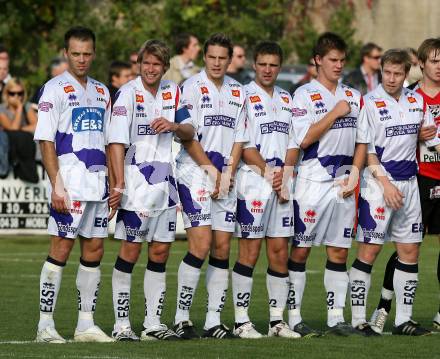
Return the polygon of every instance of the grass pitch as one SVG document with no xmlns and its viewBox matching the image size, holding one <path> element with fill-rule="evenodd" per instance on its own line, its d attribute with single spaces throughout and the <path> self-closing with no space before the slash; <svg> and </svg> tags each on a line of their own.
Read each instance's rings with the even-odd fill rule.
<svg viewBox="0 0 440 359">
<path fill-rule="evenodd" d="M 256 340 L 201 340 L 178 342 L 152 342 L 97 344 L 91 343 L 70 343 L 62 345 L 33 344 L 39 315 L 38 309 L 39 277 L 42 264 L 47 255 L 49 244 L 47 237 L 11 237 L 3 236 L 0 240 L 0 342 L 0 358 L 77 358 L 100 359 L 133 358 L 276 358 L 280 357 L 299 358 L 373 358 L 378 357 L 439 359 L 440 335 L 418 338 L 386 336 L 379 338 L 350 337 L 344 338 L 330 336 L 303 340 L 289 340 L 276 338 Z M 432 317 L 438 309 L 438 285 L 436 274 L 439 246 L 436 237 L 427 237 L 422 247 L 420 265 L 420 283 L 414 309 L 414 319 L 431 329 Z M 323 285 L 325 253 L 323 248 L 314 248 L 307 266 L 307 281 L 302 310 L 303 317 L 312 327 L 324 329 L 326 321 L 325 291 Z M 63 273 L 62 286 L 58 299 L 55 315 L 56 328 L 66 339 L 72 339 L 77 317 L 75 281 L 80 249 L 77 243 Z M 111 274 L 119 246 L 118 241 L 106 240 L 105 247 L 106 252 L 102 262 L 102 280 L 95 321 L 105 332 L 110 333 L 114 323 L 111 289 Z M 259 331 L 267 333 L 268 317 L 268 306 L 265 276 L 267 265 L 265 254 L 262 253 L 254 275 L 253 297 L 250 308 L 250 316 Z M 186 243 L 179 241 L 174 244 L 167 268 L 167 293 L 163 321 L 171 326 L 175 314 L 177 270 L 180 261 L 186 252 Z M 131 318 L 133 328 L 139 335 L 143 318 L 143 278 L 146 261 L 145 249 L 133 272 Z M 368 317 L 371 313 L 378 300 L 385 264 L 394 247 L 387 244 L 374 267 L 372 277 L 372 287 L 369 294 Z M 200 333 L 204 323 L 206 296 L 203 273 L 191 312 L 191 318 Z M 223 322 L 232 327 L 233 323 L 233 309 L 230 288 L 226 307 L 222 315 Z M 232 268 L 237 253 L 237 245 L 234 240 L 230 262 Z M 391 331 L 394 315 L 394 305 L 385 330 Z M 350 307 L 347 299 L 345 318 L 350 321 Z M 356 249 L 351 249 L 349 263 L 353 261 Z"/>
</svg>

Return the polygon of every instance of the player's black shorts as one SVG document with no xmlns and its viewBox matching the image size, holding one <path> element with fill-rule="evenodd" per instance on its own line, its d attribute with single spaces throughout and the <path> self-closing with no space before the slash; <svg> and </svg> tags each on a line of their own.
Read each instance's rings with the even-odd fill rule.
<svg viewBox="0 0 440 359">
<path fill-rule="evenodd" d="M 420 194 L 421 203 L 422 211 L 422 221 L 427 235 L 428 234 L 440 234 L 440 180 L 438 180 L 420 175 L 418 175 L 418 183 Z"/>
</svg>

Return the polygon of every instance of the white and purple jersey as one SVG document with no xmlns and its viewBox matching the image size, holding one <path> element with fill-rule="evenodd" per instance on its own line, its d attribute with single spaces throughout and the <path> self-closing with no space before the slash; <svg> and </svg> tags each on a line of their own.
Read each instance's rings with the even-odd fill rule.
<svg viewBox="0 0 440 359">
<path fill-rule="evenodd" d="M 54 142 L 58 161 L 60 175 L 71 200 L 84 201 L 103 201 L 108 195 L 108 189 L 106 177 L 106 158 L 105 147 L 106 129 L 109 123 L 110 109 L 110 99 L 109 92 L 105 85 L 88 77 L 86 89 L 67 71 L 47 82 L 41 90 L 38 108 L 38 120 L 35 132 L 34 139 Z"/>
<path fill-rule="evenodd" d="M 173 161 L 172 154 L 172 147 L 173 133 L 169 132 L 158 134 L 151 128 L 150 124 L 155 118 L 164 117 L 170 122 L 183 123 L 192 123 L 186 107 L 182 105 L 180 97 L 180 90 L 175 83 L 165 80 L 161 81 L 158 91 L 155 97 L 144 87 L 140 76 L 124 85 L 116 95 L 116 99 L 114 104 L 109 128 L 108 143 L 117 143 L 124 144 L 127 149 L 126 154 L 124 171 L 125 181 L 125 190 L 121 203 L 121 208 L 130 211 L 152 211 L 163 210 L 177 205 L 178 197 L 176 184 L 172 166 Z"/>
<path fill-rule="evenodd" d="M 265 161 L 271 166 L 283 166 L 287 150 L 293 148 L 298 148 L 293 131 L 292 117 L 293 107 L 291 96 L 288 92 L 276 86 L 274 89 L 272 97 L 264 90 L 254 82 L 245 86 L 246 97 L 247 122 L 249 129 L 250 140 L 243 148 L 256 147 Z M 248 167 L 246 164 L 241 167 L 247 171 Z"/>
<path fill-rule="evenodd" d="M 364 99 L 365 103 L 360 115 L 361 120 L 369 123 L 369 130 L 372 139 L 369 145 L 369 153 L 376 154 L 387 175 L 390 180 L 407 180 L 416 176 L 418 169 L 416 159 L 416 152 L 419 130 L 423 123 L 424 126 L 435 125 L 431 112 L 425 110 L 426 106 L 421 95 L 404 87 L 398 101 L 388 94 L 381 85 L 373 91 L 365 95 Z M 440 139 L 437 135 L 434 139 L 426 142 L 427 147 L 435 146 L 440 143 Z M 368 175 L 370 171 L 366 171 Z"/>
<path fill-rule="evenodd" d="M 206 154 L 215 167 L 221 172 L 228 163 L 231 151 L 234 143 L 244 143 L 249 141 L 249 135 L 246 127 L 245 100 L 244 88 L 236 81 L 226 75 L 220 91 L 208 78 L 204 70 L 185 81 L 181 87 L 183 104 L 187 107 L 193 123 L 195 124 L 196 131 L 194 139 L 198 140 Z M 182 146 L 180 151 L 176 158 L 177 164 L 190 164 L 197 165 Z"/>
<path fill-rule="evenodd" d="M 351 168 L 356 143 L 369 143 L 368 125 L 358 120 L 361 98 L 359 91 L 339 83 L 334 94 L 316 80 L 312 80 L 311 82 L 300 87 L 296 91 L 293 98 L 293 124 L 298 143 L 301 144 L 311 125 L 318 122 L 332 110 L 339 101 L 344 100 L 350 104 L 351 112 L 345 116 L 337 119 L 329 130 L 317 141 L 305 149 L 298 167 L 298 177 L 306 178 L 318 182 L 334 180 L 347 174 Z"/>
</svg>

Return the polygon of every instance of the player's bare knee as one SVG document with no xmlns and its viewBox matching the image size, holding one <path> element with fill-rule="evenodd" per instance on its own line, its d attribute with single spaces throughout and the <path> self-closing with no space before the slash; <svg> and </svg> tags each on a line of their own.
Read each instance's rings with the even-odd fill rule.
<svg viewBox="0 0 440 359">
<path fill-rule="evenodd" d="M 92 239 L 82 239 L 81 253 L 81 257 L 86 261 L 95 261 L 93 262 L 99 261 L 102 259 L 104 252 L 103 240 L 101 239 L 96 238 Z"/>
<path fill-rule="evenodd" d="M 329 260 L 335 263 L 346 263 L 348 255 L 348 249 L 346 248 L 332 247 L 327 247 L 327 255 Z"/>
<path fill-rule="evenodd" d="M 292 247 L 290 258 L 293 262 L 300 263 L 306 263 L 307 260 L 311 250 L 311 248 L 305 247 Z"/>
<path fill-rule="evenodd" d="M 168 259 L 169 255 L 170 247 L 170 243 L 165 243 L 153 242 L 153 243 L 149 245 L 148 252 L 148 256 L 149 260 L 150 260 L 157 263 L 166 263 Z"/>
<path fill-rule="evenodd" d="M 52 237 L 51 242 L 51 244 L 49 252 L 49 256 L 58 261 L 63 262 L 67 262 L 69 256 L 74 244 L 74 240 L 72 239 L 65 238 L 59 237 Z"/>
<path fill-rule="evenodd" d="M 121 247 L 119 252 L 119 256 L 126 261 L 130 262 L 131 263 L 136 263 L 139 257 L 141 250 L 141 244 L 139 243 L 132 243 L 124 241 L 121 242 Z"/>
<path fill-rule="evenodd" d="M 399 260 L 405 263 L 416 263 L 418 262 L 419 252 L 419 244 L 415 243 L 407 244 L 409 243 L 400 243 L 396 245 Z"/>
<path fill-rule="evenodd" d="M 382 245 L 368 244 L 360 243 L 358 249 L 357 258 L 361 261 L 368 264 L 373 264 L 381 250 Z"/>
</svg>

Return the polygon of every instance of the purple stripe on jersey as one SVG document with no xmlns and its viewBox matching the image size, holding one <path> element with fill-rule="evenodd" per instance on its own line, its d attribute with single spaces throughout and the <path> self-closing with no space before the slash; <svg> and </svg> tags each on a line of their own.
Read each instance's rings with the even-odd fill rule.
<svg viewBox="0 0 440 359">
<path fill-rule="evenodd" d="M 256 148 L 259 152 L 261 148 L 261 144 L 256 144 Z"/>
<path fill-rule="evenodd" d="M 375 146 L 375 150 L 378 158 L 379 160 L 380 161 L 381 161 L 383 154 L 383 153 L 385 149 L 384 147 Z"/>
<path fill-rule="evenodd" d="M 203 137 L 202 133 L 198 133 L 200 134 L 197 134 L 198 139 L 199 143 L 201 141 Z"/>
<path fill-rule="evenodd" d="M 74 153 L 80 161 L 84 163 L 87 169 L 90 169 L 90 167 L 95 166 L 106 166 L 106 155 L 103 151 L 96 149 L 84 149 L 84 148 L 79 151 L 75 151 Z M 98 170 L 92 169 L 94 173 Z"/>
<path fill-rule="evenodd" d="M 246 226 L 251 227 L 254 222 L 255 219 L 251 212 L 247 209 L 245 200 L 237 199 L 237 207 L 236 220 L 239 225 L 240 225 L 242 238 L 246 238 L 250 235 L 250 230 L 246 230 Z"/>
<path fill-rule="evenodd" d="M 147 162 L 143 164 L 136 164 L 139 170 L 149 184 L 152 185 L 164 182 L 167 182 L 169 177 L 172 172 L 172 168 L 170 163 L 166 163 L 157 161 Z"/>
<path fill-rule="evenodd" d="M 175 121 L 176 123 L 180 123 L 189 118 L 190 116 L 189 112 L 187 108 L 188 107 L 183 107 L 179 109 L 178 109 L 175 114 Z"/>
<path fill-rule="evenodd" d="M 266 159 L 266 162 L 269 166 L 274 167 L 280 167 L 284 166 L 284 161 L 277 157 L 273 157 L 273 158 Z"/>
<path fill-rule="evenodd" d="M 206 154 L 207 156 L 213 164 L 218 170 L 220 172 L 222 172 L 223 167 L 227 166 L 227 161 L 225 157 L 220 153 L 215 151 L 210 151 L 206 152 Z"/>
<path fill-rule="evenodd" d="M 73 218 L 71 214 L 69 213 L 62 213 L 55 211 L 51 206 L 50 209 L 50 215 L 55 221 L 57 225 L 58 231 L 58 236 L 61 237 L 66 237 L 68 231 L 72 234 L 74 233 L 76 229 L 71 227 L 71 226 L 73 222 Z"/>
<path fill-rule="evenodd" d="M 201 207 L 192 199 L 190 189 L 183 184 L 179 183 L 178 184 L 178 191 L 183 210 L 186 215 L 187 215 L 191 222 L 191 226 L 195 227 L 199 225 L 199 221 L 193 220 L 191 220 L 192 215 L 193 216 L 201 213 Z"/>
<path fill-rule="evenodd" d="M 318 155 L 319 141 L 316 141 L 316 142 L 312 144 L 304 150 L 304 154 L 302 160 L 304 161 L 316 158 L 318 157 Z"/>
<path fill-rule="evenodd" d="M 178 194 L 177 189 L 176 182 L 173 176 L 169 175 L 168 178 L 169 189 L 168 206 L 171 207 L 175 206 L 178 202 Z"/>
<path fill-rule="evenodd" d="M 130 211 L 122 209 L 119 209 L 118 212 L 116 221 L 118 222 L 122 221 L 124 224 L 125 229 L 126 233 L 126 237 L 127 241 L 134 241 L 136 236 L 136 232 L 139 232 L 141 227 L 142 222 L 138 215 L 134 211 Z"/>
<path fill-rule="evenodd" d="M 364 238 L 364 242 L 369 243 L 371 240 L 371 232 L 373 232 L 377 226 L 377 223 L 371 215 L 370 210 L 370 206 L 367 200 L 365 200 L 360 194 L 359 199 L 359 205 L 358 203 L 359 209 L 358 222 L 363 232 Z"/>
<path fill-rule="evenodd" d="M 109 187 L 108 176 L 105 176 L 105 188 L 103 196 L 101 199 L 104 200 L 108 198 L 109 194 Z"/>
<path fill-rule="evenodd" d="M 387 172 L 391 175 L 393 179 L 398 181 L 401 180 L 407 180 L 417 175 L 417 163 L 414 161 L 402 160 L 392 161 L 381 162 Z"/>
<path fill-rule="evenodd" d="M 337 155 L 329 155 L 322 157 L 317 157 L 320 163 L 326 170 L 329 175 L 333 178 L 341 176 L 350 172 L 351 166 L 353 162 L 353 156 Z"/>
<path fill-rule="evenodd" d="M 73 153 L 73 149 L 72 145 L 73 135 L 57 131 L 56 134 L 55 138 L 55 142 L 56 152 L 57 156 L 61 156 L 61 155 Z"/>
</svg>

